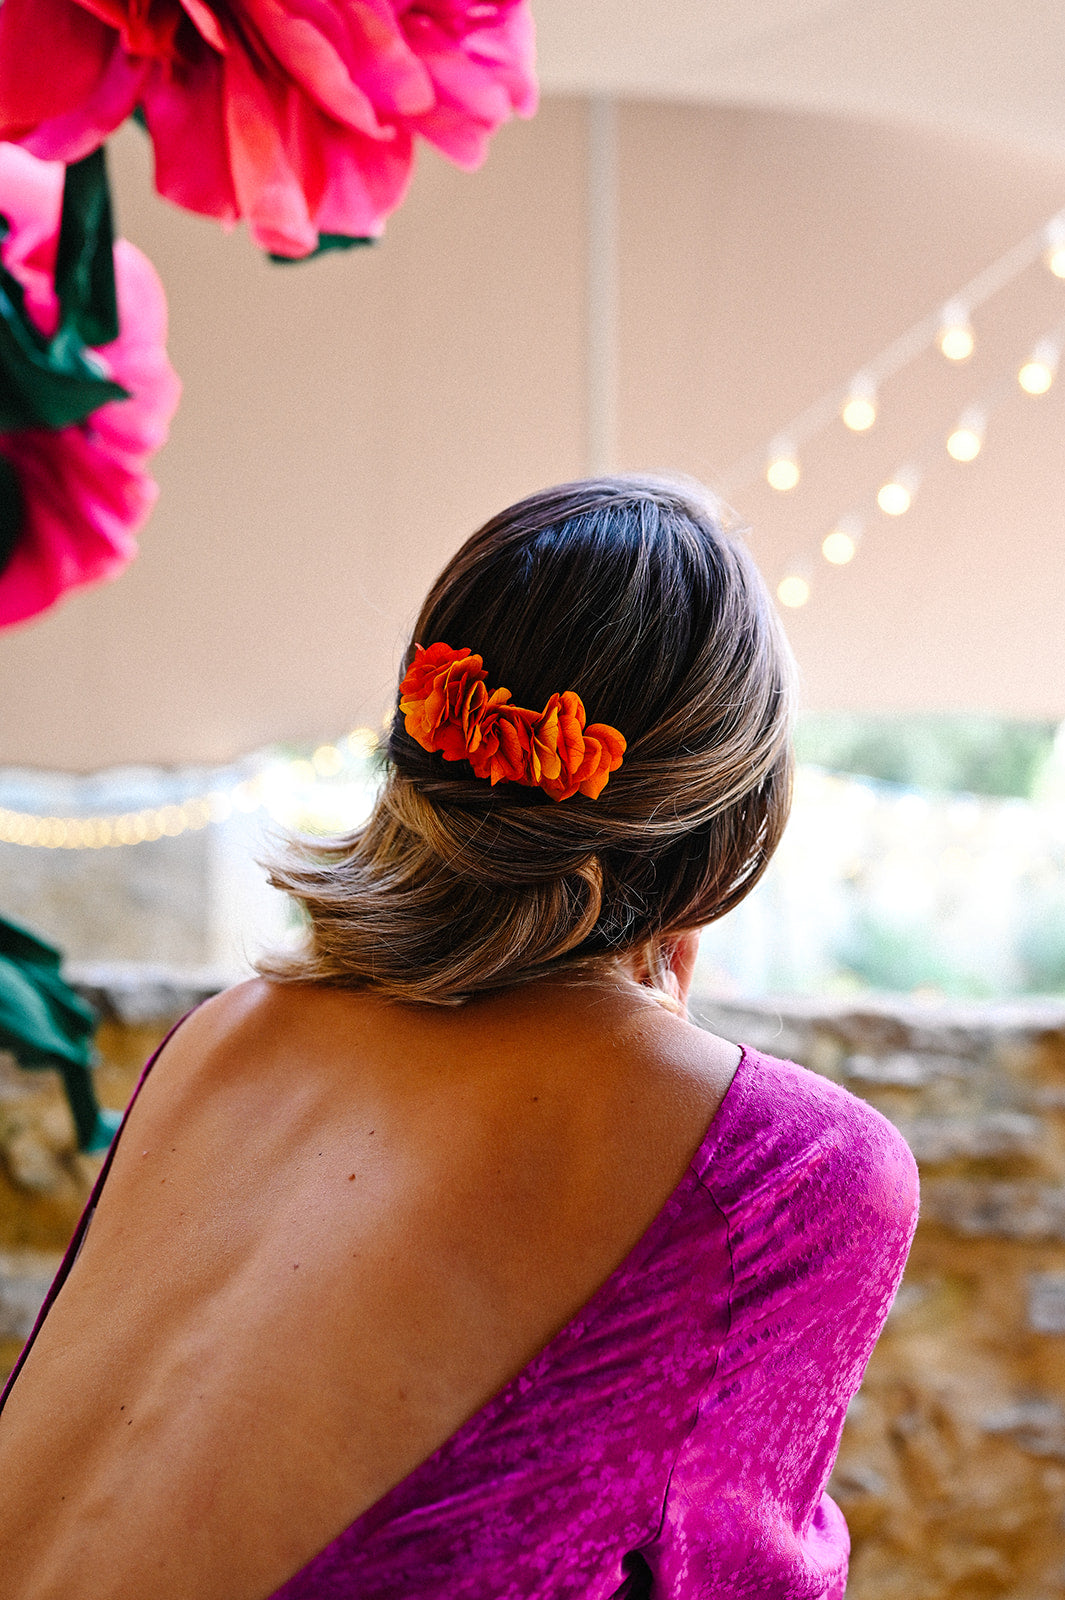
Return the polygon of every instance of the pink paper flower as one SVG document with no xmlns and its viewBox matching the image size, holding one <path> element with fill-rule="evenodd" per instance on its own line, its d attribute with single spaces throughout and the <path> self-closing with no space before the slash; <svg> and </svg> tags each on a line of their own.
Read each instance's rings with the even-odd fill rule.
<svg viewBox="0 0 1065 1600">
<path fill-rule="evenodd" d="M 149 457 L 164 443 L 181 386 L 166 356 L 167 313 L 163 289 L 150 262 L 126 240 L 115 244 L 115 271 L 120 337 L 95 352 L 108 377 L 129 391 L 130 399 L 106 403 L 78 424 L 54 430 L 34 427 L 0 434 L 0 452 L 15 470 L 25 511 L 13 555 L 0 570 L 0 627 L 24 620 L 50 607 L 68 590 L 115 577 L 136 554 L 136 537 L 156 500 L 157 487 L 145 469 Z M 64 172 L 61 164 L 42 162 L 12 145 L 0 145 L 0 210 L 12 230 L 0 247 L 3 263 L 24 288 L 26 308 L 39 331 L 49 336 L 56 327 L 58 306 L 53 284 Z"/>
<path fill-rule="evenodd" d="M 528 116 L 535 110 L 532 21 L 526 0 L 150 0 L 4 0 L 0 10 L 0 138 L 14 140 L 44 159 L 77 160 L 92 151 L 139 105 L 154 143 L 157 190 L 181 206 L 228 222 L 246 216 L 255 241 L 267 251 L 295 258 L 314 251 L 321 235 L 375 237 L 404 194 L 410 177 L 414 136 L 421 135 L 465 169 L 480 164 L 491 133 L 514 113 Z"/>
</svg>

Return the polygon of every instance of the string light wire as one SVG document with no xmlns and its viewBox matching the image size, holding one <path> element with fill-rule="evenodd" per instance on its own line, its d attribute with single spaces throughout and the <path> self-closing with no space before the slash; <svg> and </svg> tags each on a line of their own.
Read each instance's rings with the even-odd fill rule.
<svg viewBox="0 0 1065 1600">
<path fill-rule="evenodd" d="M 876 394 L 884 384 L 943 338 L 948 318 L 963 317 L 965 327 L 972 313 L 1040 258 L 1045 258 L 1051 271 L 1060 277 L 1065 271 L 1065 211 L 1060 212 L 1015 245 L 913 325 L 861 367 L 859 372 L 828 391 L 777 432 L 769 448 L 762 447 L 743 457 L 721 476 L 718 487 L 726 499 L 746 488 L 775 462 L 773 448 L 786 440 L 797 483 L 800 467 L 798 452 L 804 443 L 830 425 L 853 398 L 856 384 L 865 394 Z M 1062 257 L 1062 273 L 1049 263 Z"/>
<path fill-rule="evenodd" d="M 1038 340 L 1026 361 L 1008 378 L 1001 378 L 963 410 L 946 439 L 946 450 L 958 464 L 967 465 L 979 455 L 990 416 L 1018 386 L 1029 396 L 1042 396 L 1052 385 L 1065 338 L 1065 318 Z M 928 436 L 920 447 L 880 487 L 870 501 L 891 517 L 903 516 L 910 508 L 923 476 L 943 445 L 942 435 Z M 848 565 L 855 557 L 870 508 L 869 504 L 856 507 L 836 519 L 821 545 L 821 555 L 832 566 Z M 790 582 L 800 564 L 794 560 L 785 567 L 777 587 L 778 598 L 791 607 L 807 603 L 814 588 L 807 565 L 802 565 L 803 592 Z M 781 592 L 782 584 L 788 584 L 787 599 Z M 1037 380 L 1029 369 L 1039 368 Z"/>
<path fill-rule="evenodd" d="M 200 830 L 227 820 L 236 812 L 251 814 L 262 809 L 282 824 L 289 821 L 288 809 L 280 802 L 280 792 L 300 786 L 327 787 L 332 779 L 350 775 L 372 757 L 379 743 L 375 730 L 360 726 L 335 744 L 320 745 L 310 757 L 268 762 L 259 773 L 182 800 L 130 810 L 85 814 L 44 814 L 0 806 L 0 843 L 56 849 L 91 849 L 123 847 Z"/>
</svg>

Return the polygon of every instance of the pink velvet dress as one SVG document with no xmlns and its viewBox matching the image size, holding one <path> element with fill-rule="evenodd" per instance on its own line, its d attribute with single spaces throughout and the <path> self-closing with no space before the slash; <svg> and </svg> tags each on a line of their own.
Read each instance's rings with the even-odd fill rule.
<svg viewBox="0 0 1065 1600">
<path fill-rule="evenodd" d="M 697 1600 L 839 1600 L 845 1588 L 849 1539 L 842 1513 L 825 1492 L 845 1417 L 898 1286 L 916 1220 L 917 1184 L 913 1158 L 897 1131 L 870 1106 L 801 1067 L 746 1049 L 730 1089 L 680 1184 L 629 1255 L 583 1308 L 516 1377 L 419 1466 L 282 1585 L 269 1600 Z M 39 1320 L 62 1285 L 86 1224 L 84 1218 Z"/>
</svg>

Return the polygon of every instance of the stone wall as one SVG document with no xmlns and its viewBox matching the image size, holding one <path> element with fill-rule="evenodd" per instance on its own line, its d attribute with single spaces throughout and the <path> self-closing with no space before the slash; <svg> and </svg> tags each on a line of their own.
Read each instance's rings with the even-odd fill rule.
<svg viewBox="0 0 1065 1600">
<path fill-rule="evenodd" d="M 29 1071 L 19 1068 L 11 1056 L 0 1050 L 0 1369 L 6 1376 L 30 1330 L 104 1157 L 78 1153 L 73 1125 L 58 1072 L 47 1069 Z M 137 965 L 68 967 L 66 975 L 99 1012 L 95 1088 L 101 1104 L 119 1110 L 127 1104 L 145 1060 L 177 1018 L 221 985 L 207 973 L 176 974 L 170 969 Z"/>
<path fill-rule="evenodd" d="M 909 1140 L 921 1168 L 922 1215 L 902 1288 L 849 1416 L 831 1490 L 845 1510 L 854 1540 L 850 1600 L 1051 1600 L 1065 1592 L 1065 1005 L 927 1006 L 884 1000 L 841 1003 L 790 1000 L 757 1007 L 705 1002 L 697 1009 L 707 1027 L 801 1062 L 863 1096 L 893 1120 Z"/>
<path fill-rule="evenodd" d="M 931 1006 L 885 999 L 853 1001 L 699 1002 L 699 1020 L 724 1035 L 803 1062 L 872 1102 L 901 1128 L 916 1153 L 922 1174 L 922 1215 L 905 1280 L 848 1421 L 831 1490 L 846 1511 L 854 1542 L 849 1600 L 1054 1600 L 1065 1591 L 1065 1004 Z M 0 1058 L 0 1360 L 14 1361 L 100 1161 L 78 1155 L 56 1074 L 24 1072 Z M 103 1103 L 124 1106 L 144 1059 L 172 1021 L 214 986 L 207 975 L 180 980 L 164 971 L 82 969 L 73 976 L 101 1011 L 97 1086 Z"/>
<path fill-rule="evenodd" d="M 0 842 L 0 881 L 4 885 L 4 915 L 33 929 L 40 937 L 57 943 L 71 958 L 107 957 L 119 961 L 157 961 L 180 967 L 210 960 L 211 833 L 209 829 L 141 842 L 136 849 L 44 849 Z M 40 810 L 62 814 L 75 809 L 61 804 L 39 806 Z"/>
</svg>

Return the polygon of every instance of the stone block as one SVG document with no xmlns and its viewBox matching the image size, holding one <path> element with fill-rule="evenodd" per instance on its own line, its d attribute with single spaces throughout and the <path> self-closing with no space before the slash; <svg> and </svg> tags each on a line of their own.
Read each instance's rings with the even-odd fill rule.
<svg viewBox="0 0 1065 1600">
<path fill-rule="evenodd" d="M 946 1164 L 953 1161 L 998 1159 L 1019 1155 L 1031 1155 L 1036 1152 L 1044 1130 L 1039 1117 L 1015 1111 L 1004 1110 L 958 1116 L 921 1117 L 898 1124 L 919 1164 L 930 1166 Z"/>
<path fill-rule="evenodd" d="M 35 1252 L 0 1252 L 0 1341 L 24 1341 L 29 1336 L 41 1306 L 60 1263 L 59 1255 L 47 1255 Z"/>
<path fill-rule="evenodd" d="M 101 1017 L 113 1020 L 128 1028 L 148 1026 L 166 1028 L 202 1001 L 225 987 L 224 978 L 209 969 L 182 969 L 131 962 L 72 962 L 63 969 L 65 978 L 94 1007 Z"/>
<path fill-rule="evenodd" d="M 1065 1461 L 1065 1410 L 1061 1405 L 1046 1399 L 1029 1399 L 986 1414 L 981 1419 L 983 1430 L 989 1434 L 1008 1435 L 1019 1448 L 1033 1455 Z"/>
<path fill-rule="evenodd" d="M 1036 1272 L 1028 1276 L 1028 1325 L 1037 1333 L 1065 1335 L 1065 1272 Z"/>
<path fill-rule="evenodd" d="M 1026 1241 L 1065 1241 L 1065 1188 L 1007 1181 L 945 1180 L 925 1184 L 922 1197 L 922 1218 L 925 1223 L 936 1222 L 965 1237 Z"/>
<path fill-rule="evenodd" d="M 908 1087 L 919 1087 L 929 1082 L 937 1073 L 932 1058 L 909 1051 L 892 1051 L 881 1055 L 864 1052 L 853 1053 L 843 1057 L 840 1067 L 840 1074 L 844 1080 L 864 1084 L 884 1084 Z"/>
</svg>

